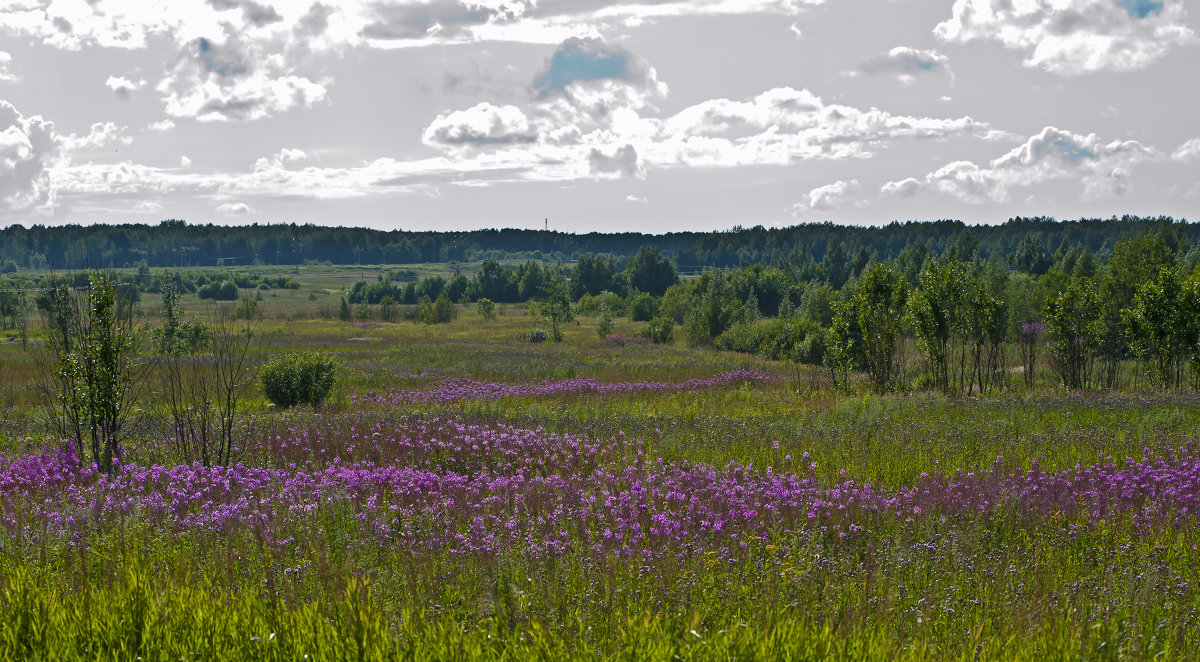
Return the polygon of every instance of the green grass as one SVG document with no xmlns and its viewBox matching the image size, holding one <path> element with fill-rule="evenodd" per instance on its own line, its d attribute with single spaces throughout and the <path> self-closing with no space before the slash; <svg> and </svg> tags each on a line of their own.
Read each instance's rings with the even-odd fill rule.
<svg viewBox="0 0 1200 662">
<path fill-rule="evenodd" d="M 1016 510 L 950 523 L 881 518 L 870 530 L 844 538 L 823 530 L 777 531 L 769 541 L 751 540 L 732 562 L 704 555 L 649 564 L 571 553 L 547 560 L 514 549 L 498 557 L 413 556 L 363 536 L 352 502 L 334 500 L 275 533 L 297 542 L 279 547 L 251 527 L 224 532 L 156 531 L 133 513 L 119 524 L 82 525 L 76 540 L 0 528 L 0 659 L 490 659 L 738 660 L 899 659 L 1196 659 L 1200 646 L 1200 574 L 1195 527 L 1142 531 L 1128 518 L 1082 528 L 1064 516 L 1036 521 Z M 271 444 L 274 436 L 312 428 L 343 439 L 328 446 L 343 462 L 360 459 L 344 440 L 378 422 L 433 419 L 553 430 L 605 441 L 620 435 L 647 441 L 651 456 L 723 467 L 730 461 L 783 472 L 807 452 L 823 485 L 849 477 L 890 490 L 920 484 L 923 476 L 990 470 L 1001 455 L 1007 466 L 1058 470 L 1185 445 L 1200 429 L 1200 410 L 1194 393 L 1066 393 L 1046 383 L 980 398 L 952 399 L 928 393 L 836 395 L 827 388 L 820 369 L 790 367 L 685 344 L 608 346 L 598 341 L 587 318 L 567 327 L 565 343 L 532 345 L 520 339 L 535 322 L 522 307 L 508 306 L 497 321 L 482 321 L 468 307 L 451 325 L 343 323 L 312 318 L 309 288 L 335 302 L 343 270 L 301 267 L 301 291 L 265 297 L 265 320 L 258 325 L 255 360 L 296 348 L 328 350 L 341 360 L 344 378 L 323 408 L 276 411 L 253 388 L 245 406 L 238 461 L 250 466 L 278 466 L 286 461 Z M 766 383 L 681 393 L 591 395 L 354 407 L 350 396 L 393 388 L 419 389 L 451 376 L 508 382 L 590 376 L 601 381 L 678 381 L 749 366 L 771 374 Z M 9 458 L 49 446 L 37 415 L 35 361 L 14 342 L 0 343 L 0 450 Z M 148 437 L 133 447 L 134 461 L 172 463 L 180 459 Z M 0 499 L 0 513 L 19 522 L 34 503 Z M 148 431 L 163 431 L 160 405 L 148 401 Z M 641 325 L 618 319 L 616 335 L 631 335 Z"/>
</svg>

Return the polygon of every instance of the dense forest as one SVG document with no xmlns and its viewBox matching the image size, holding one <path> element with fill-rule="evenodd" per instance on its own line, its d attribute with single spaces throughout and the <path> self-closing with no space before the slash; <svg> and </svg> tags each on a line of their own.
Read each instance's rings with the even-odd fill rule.
<svg viewBox="0 0 1200 662">
<path fill-rule="evenodd" d="M 234 266 L 326 262 L 337 264 L 407 264 L 427 262 L 472 262 L 486 259 L 571 261 L 588 254 L 631 258 L 643 245 L 655 246 L 685 273 L 757 263 L 775 267 L 823 261 L 828 247 L 843 248 L 852 258 L 888 260 L 900 257 L 906 249 L 931 254 L 977 252 L 985 259 L 997 254 L 1027 270 L 1036 270 L 1058 247 L 1080 245 L 1104 260 L 1121 239 L 1156 231 L 1173 244 L 1200 240 L 1200 224 L 1168 218 L 1129 217 L 1060 221 L 1050 218 L 1015 218 L 996 226 L 969 226 L 959 221 L 893 223 L 879 227 L 838 226 L 827 222 L 774 229 L 737 227 L 727 232 L 687 232 L 658 235 L 635 233 L 603 233 L 573 234 L 541 230 L 496 229 L 461 232 L 417 232 L 291 224 L 236 226 L 196 225 L 169 219 L 157 225 L 11 226 L 0 231 L 0 272 L 27 269 L 81 270 L 86 268 Z"/>
</svg>

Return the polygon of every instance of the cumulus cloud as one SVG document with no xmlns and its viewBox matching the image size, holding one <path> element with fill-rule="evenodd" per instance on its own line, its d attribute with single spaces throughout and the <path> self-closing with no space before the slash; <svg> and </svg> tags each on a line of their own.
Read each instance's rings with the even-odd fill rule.
<svg viewBox="0 0 1200 662">
<path fill-rule="evenodd" d="M 774 88 L 747 100 L 714 99 L 686 108 L 664 122 L 665 145 L 674 148 L 679 162 L 695 165 L 783 164 L 805 159 L 869 158 L 874 151 L 900 139 L 935 139 L 953 136 L 972 135 L 990 139 L 1000 136 L 985 124 L 970 118 L 934 118 L 897 115 L 875 108 L 866 109 L 827 103 L 810 91 L 787 88 Z"/>
<path fill-rule="evenodd" d="M 155 213 L 161 211 L 163 207 L 160 203 L 152 201 L 142 201 L 134 206 L 134 211 L 145 213 Z"/>
<path fill-rule="evenodd" d="M 441 114 L 424 130 L 422 138 L 425 143 L 449 146 L 477 146 L 534 142 L 537 136 L 524 112 L 513 105 L 496 106 L 486 102 L 482 102 L 468 109 Z"/>
<path fill-rule="evenodd" d="M 895 47 L 887 53 L 873 57 L 863 62 L 853 72 L 860 75 L 878 75 L 893 76 L 906 85 L 914 82 L 917 76 L 925 74 L 943 74 L 953 79 L 953 73 L 949 65 L 949 58 L 935 50 L 920 50 L 907 47 Z"/>
<path fill-rule="evenodd" d="M 55 201 L 48 168 L 58 157 L 60 148 L 52 123 L 44 120 L 40 116 L 26 117 L 10 104 L 0 99 L 0 201 L 14 211 L 47 211 L 52 209 Z"/>
<path fill-rule="evenodd" d="M 185 117 L 205 121 L 254 120 L 297 108 L 306 108 L 325 99 L 327 92 L 325 84 L 291 73 L 289 68 L 268 61 L 263 64 L 250 55 L 235 38 L 221 45 L 202 36 L 188 43 L 182 50 L 168 74 L 156 87 L 164 97 L 165 112 L 173 117 Z"/>
<path fill-rule="evenodd" d="M 148 125 L 145 130 L 152 132 L 164 132 L 169 131 L 176 126 L 174 121 L 170 119 L 159 120 Z"/>
<path fill-rule="evenodd" d="M 59 136 L 59 142 L 64 152 L 69 154 L 82 151 L 96 151 L 115 144 L 127 145 L 132 143 L 132 138 L 126 135 L 127 127 L 119 126 L 112 122 L 99 122 L 93 124 L 87 134 L 83 135 L 71 134 L 67 136 Z"/>
<path fill-rule="evenodd" d="M 1178 148 L 1172 155 L 1172 159 L 1182 162 L 1193 162 L 1200 161 L 1200 136 L 1187 141 Z"/>
<path fill-rule="evenodd" d="M 791 215 L 796 216 L 808 211 L 827 211 L 850 204 L 861 190 L 860 182 L 854 178 L 848 181 L 840 180 L 830 184 L 814 188 L 806 195 L 804 200 L 794 205 L 791 209 Z"/>
<path fill-rule="evenodd" d="M 939 38 L 949 42 L 962 43 L 977 40 L 996 40 L 1011 49 L 1024 52 L 1026 66 L 1040 68 L 1059 74 L 1074 75 L 1100 71 L 1127 71 L 1143 69 L 1160 58 L 1171 48 L 1194 41 L 1194 31 L 1189 27 L 1183 0 L 1067 0 L 1027 2 L 1014 2 L 1010 0 L 955 0 L 950 18 L 937 25 L 934 31 Z"/>
<path fill-rule="evenodd" d="M 372 40 L 409 40 L 437 37 L 444 39 L 468 39 L 474 34 L 473 29 L 491 24 L 511 23 L 520 19 L 536 6 L 536 0 L 483 0 L 479 1 L 434 0 L 430 2 L 412 3 L 379 3 L 372 5 L 368 13 L 369 21 L 362 29 L 362 36 Z"/>
<path fill-rule="evenodd" d="M 246 216 L 257 212 L 246 203 L 240 202 L 220 204 L 215 210 L 222 215 L 235 217 L 242 216 Z"/>
<path fill-rule="evenodd" d="M 652 169 L 680 167 L 734 167 L 748 165 L 785 165 L 801 160 L 868 158 L 898 140 L 972 136 L 991 140 L 1002 135 L 970 117 L 936 118 L 895 115 L 879 109 L 830 104 L 808 90 L 775 88 L 744 100 L 714 99 L 702 102 L 665 117 L 650 100 L 665 97 L 668 91 L 650 64 L 626 50 L 597 40 L 572 38 L 558 46 L 532 84 L 532 98 L 524 107 L 481 103 L 467 109 L 442 112 L 423 131 L 423 142 L 459 158 L 470 154 L 473 164 L 490 169 L 506 163 L 514 167 L 554 173 L 554 177 L 643 177 Z"/>
<path fill-rule="evenodd" d="M 11 71 L 12 55 L 5 51 L 0 51 L 0 82 L 16 82 L 20 80 L 20 77 Z"/>
<path fill-rule="evenodd" d="M 600 39 L 572 37 L 559 45 L 531 84 L 535 98 L 546 106 L 547 111 L 559 115 L 559 123 L 589 120 L 605 122 L 616 109 L 626 108 L 635 110 L 654 109 L 654 103 L 666 97 L 669 91 L 666 84 L 658 80 L 656 70 L 645 60 L 619 46 L 607 43 Z"/>
<path fill-rule="evenodd" d="M 115 94 L 120 98 L 125 99 L 129 98 L 133 93 L 146 85 L 147 81 L 143 79 L 134 81 L 124 77 L 120 77 L 110 76 L 106 81 L 106 86 Z"/>
<path fill-rule="evenodd" d="M 1094 134 L 1082 135 L 1051 127 L 1047 127 L 1021 145 L 983 166 L 970 161 L 952 162 L 926 175 L 923 179 L 909 178 L 884 184 L 880 192 L 886 195 L 913 196 L 919 191 L 930 190 L 954 196 L 969 203 L 1008 202 L 1012 188 L 1030 186 L 1044 181 L 1058 179 L 1078 179 L 1083 185 L 1085 198 L 1098 198 L 1124 195 L 1130 185 L 1130 172 L 1136 164 L 1158 158 L 1154 150 L 1136 141 L 1113 141 L 1105 144 Z"/>
<path fill-rule="evenodd" d="M 288 163 L 304 160 L 308 158 L 308 154 L 302 150 L 297 148 L 285 148 L 278 152 L 277 157 L 281 162 Z"/>
<path fill-rule="evenodd" d="M 593 175 L 601 176 L 638 177 L 642 175 L 643 171 L 639 161 L 637 151 L 632 145 L 627 144 L 618 148 L 609 155 L 598 149 L 594 148 L 589 151 L 588 158 L 589 168 Z"/>
</svg>

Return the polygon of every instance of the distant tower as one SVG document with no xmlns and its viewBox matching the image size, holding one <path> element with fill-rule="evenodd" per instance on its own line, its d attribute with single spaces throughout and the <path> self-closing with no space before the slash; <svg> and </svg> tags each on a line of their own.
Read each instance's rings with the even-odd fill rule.
<svg viewBox="0 0 1200 662">
<path fill-rule="evenodd" d="M 548 219 L 549 218 L 545 219 L 545 230 L 548 231 Z"/>
</svg>

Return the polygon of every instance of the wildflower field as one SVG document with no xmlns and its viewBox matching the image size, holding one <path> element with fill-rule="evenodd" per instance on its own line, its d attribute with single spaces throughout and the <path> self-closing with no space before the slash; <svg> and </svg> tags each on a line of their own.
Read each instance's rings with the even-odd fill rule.
<svg viewBox="0 0 1200 662">
<path fill-rule="evenodd" d="M 255 361 L 296 346 L 328 350 L 342 366 L 334 397 L 318 408 L 275 409 L 252 390 L 238 424 L 233 460 L 227 467 L 183 462 L 152 396 L 144 404 L 144 434 L 126 445 L 113 472 L 102 473 L 40 429 L 34 363 L 15 343 L 0 346 L 0 656 L 6 659 L 614 659 L 645 660 L 770 659 L 1196 659 L 1200 654 L 1200 447 L 1200 401 L 1194 393 L 1069 392 L 1042 382 L 983 398 L 954 399 L 928 393 L 836 394 L 819 367 L 800 368 L 698 346 L 650 344 L 631 337 L 637 326 L 621 320 L 614 336 L 601 342 L 587 323 L 567 326 L 565 342 L 534 345 L 522 341 L 530 322 L 514 309 L 492 321 L 469 315 L 441 326 L 267 320 L 256 330 Z"/>
</svg>

